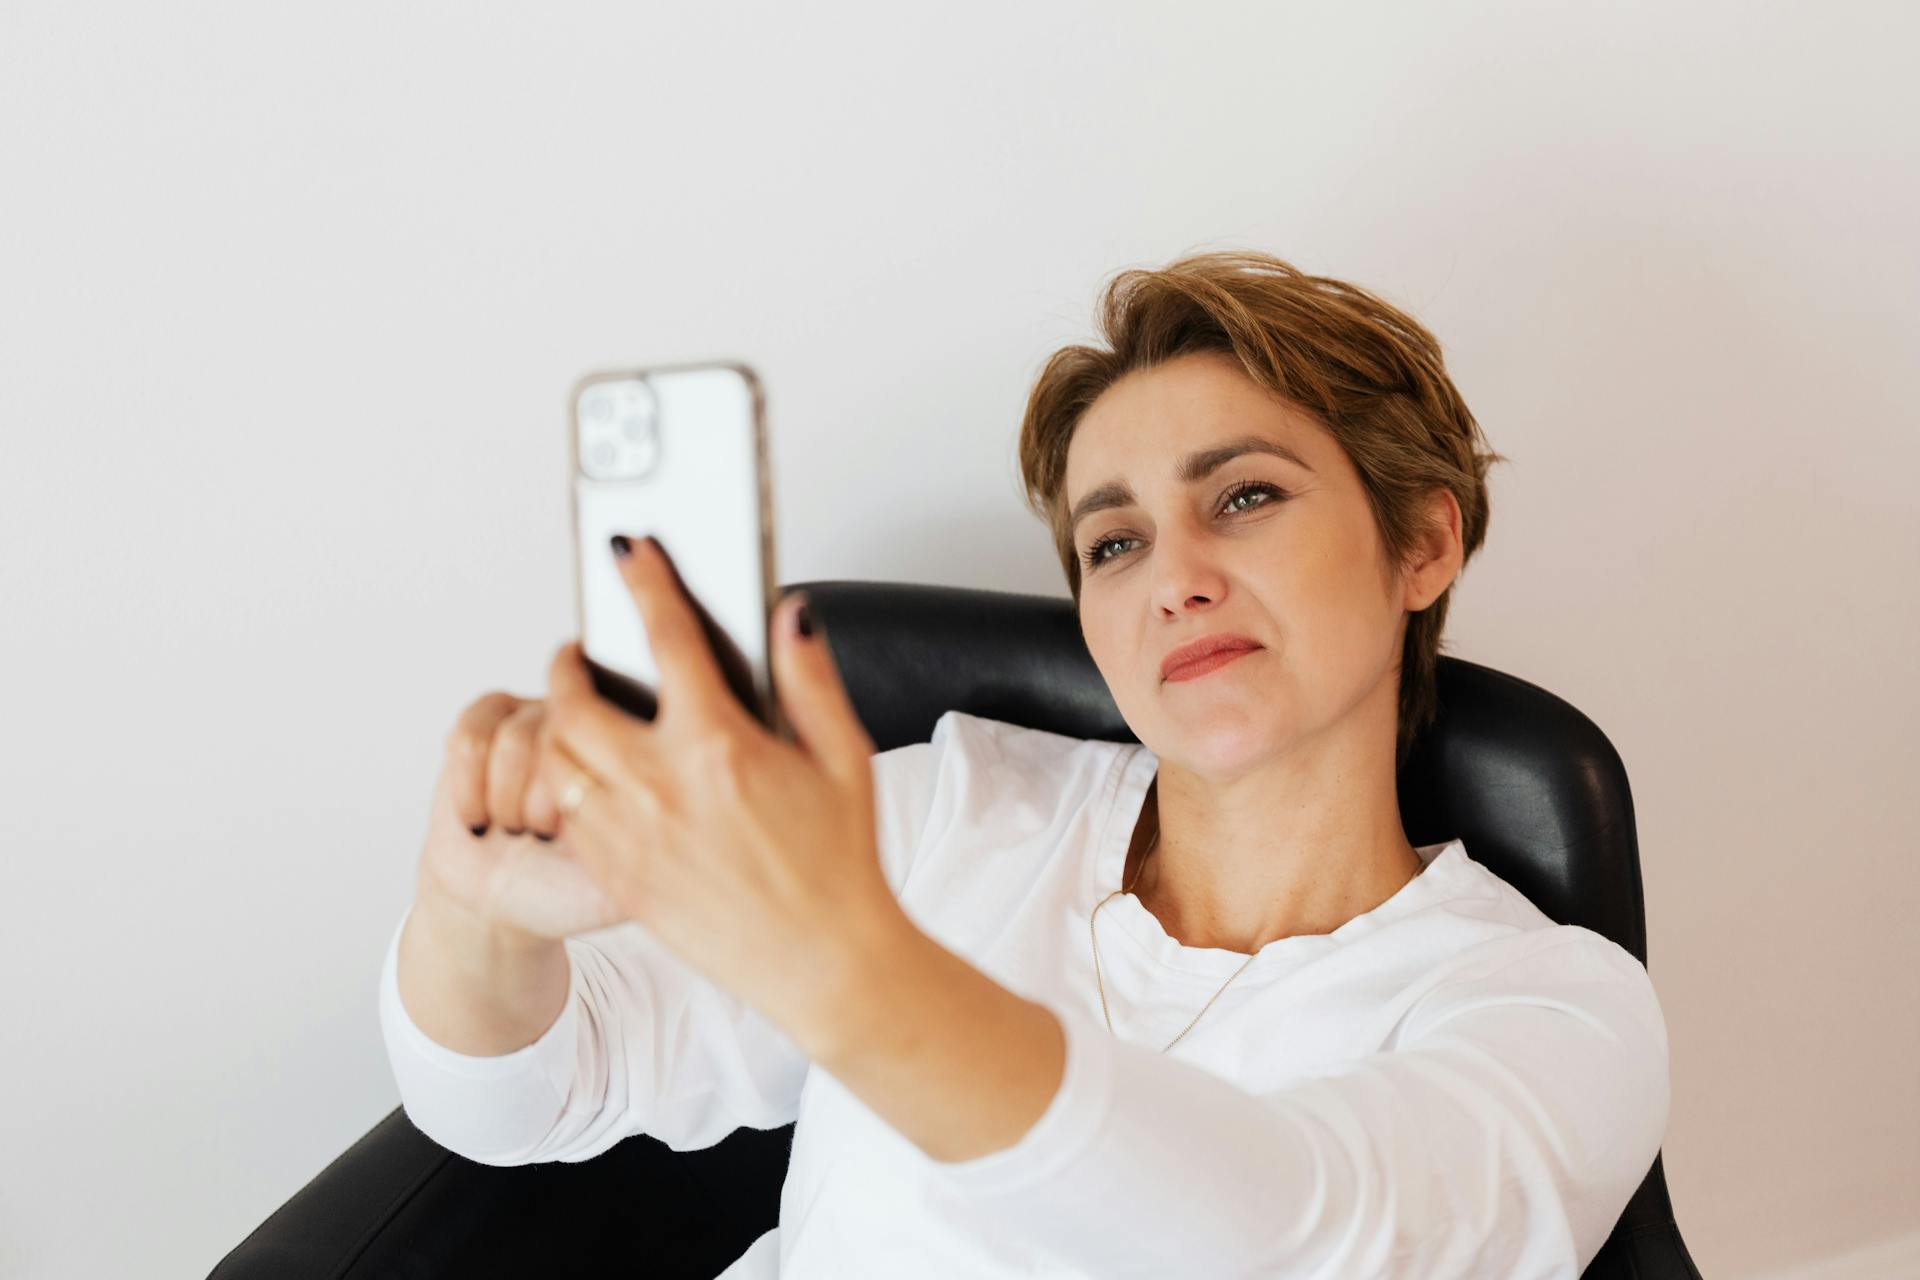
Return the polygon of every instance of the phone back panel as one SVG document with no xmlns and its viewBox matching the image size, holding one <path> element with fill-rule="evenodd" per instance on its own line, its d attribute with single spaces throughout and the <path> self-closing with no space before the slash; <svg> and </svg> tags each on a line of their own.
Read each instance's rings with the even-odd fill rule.
<svg viewBox="0 0 1920 1280">
<path fill-rule="evenodd" d="M 706 612 L 710 643 L 736 694 L 763 722 L 773 723 L 767 621 L 777 594 L 771 543 L 771 511 L 762 395 L 757 379 L 744 365 L 720 364 L 655 368 L 589 375 L 576 384 L 572 398 L 572 481 L 578 635 L 590 661 L 653 692 L 660 689 L 660 672 L 633 597 L 609 548 L 611 535 L 623 532 L 635 541 L 651 533 L 663 544 L 688 591 Z M 628 707 L 651 718 L 652 708 Z"/>
</svg>

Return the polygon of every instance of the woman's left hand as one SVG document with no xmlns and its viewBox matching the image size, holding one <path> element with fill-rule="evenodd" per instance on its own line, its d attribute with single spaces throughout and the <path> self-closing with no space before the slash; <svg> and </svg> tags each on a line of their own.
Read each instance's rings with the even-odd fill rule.
<svg viewBox="0 0 1920 1280">
<path fill-rule="evenodd" d="M 562 798 L 576 781 L 585 789 L 579 808 L 562 816 L 563 833 L 593 882 L 693 968 L 764 1014 L 805 1049 L 829 1043 L 845 998 L 911 927 L 882 871 L 878 852 L 871 767 L 874 744 L 858 719 L 820 630 L 803 637 L 795 624 L 805 602 L 795 594 L 780 600 L 770 621 L 773 684 L 797 739 L 789 743 L 764 727 L 732 694 L 675 570 L 654 541 L 645 538 L 620 560 L 660 671 L 656 716 L 643 721 L 596 693 L 578 641 L 563 645 L 550 664 L 547 720 L 538 767 L 551 794 Z"/>
</svg>

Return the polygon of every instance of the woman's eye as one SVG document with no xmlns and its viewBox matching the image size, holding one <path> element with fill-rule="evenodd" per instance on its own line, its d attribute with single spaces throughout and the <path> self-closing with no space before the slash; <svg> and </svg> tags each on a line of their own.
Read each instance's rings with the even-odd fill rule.
<svg viewBox="0 0 1920 1280">
<path fill-rule="evenodd" d="M 1221 508 L 1223 513 L 1238 514 L 1261 509 L 1286 495 L 1275 486 L 1264 482 L 1250 481 L 1234 486 L 1222 497 Z M 1082 556 L 1087 570 L 1096 570 L 1106 563 L 1120 557 L 1103 554 L 1107 547 L 1123 545 L 1138 540 L 1130 537 L 1110 537 L 1095 541 Z M 1235 505 L 1241 497 L 1262 497 L 1262 501 L 1242 506 Z"/>
<path fill-rule="evenodd" d="M 1105 548 L 1112 545 L 1118 545 L 1135 540 L 1126 538 L 1106 538 L 1096 542 L 1085 552 L 1083 559 L 1088 569 L 1096 569 L 1110 558 L 1101 554 Z"/>
<path fill-rule="evenodd" d="M 1259 496 L 1278 497 L 1280 492 L 1275 487 L 1261 482 L 1251 482 L 1237 486 L 1228 492 L 1223 501 L 1223 505 L 1230 506 L 1242 496 Z M 1236 510 L 1250 510 L 1254 507 L 1241 507 Z M 1254 506 L 1263 506 L 1267 504 L 1263 502 Z"/>
</svg>

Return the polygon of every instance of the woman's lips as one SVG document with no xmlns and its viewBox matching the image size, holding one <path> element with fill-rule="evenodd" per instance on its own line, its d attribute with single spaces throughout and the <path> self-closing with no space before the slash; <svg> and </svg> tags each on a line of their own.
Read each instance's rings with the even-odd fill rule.
<svg viewBox="0 0 1920 1280">
<path fill-rule="evenodd" d="M 1218 651 L 1176 667 L 1165 676 L 1167 682 L 1184 681 L 1197 678 L 1251 653 L 1258 652 L 1257 648 L 1242 647 Z"/>
</svg>

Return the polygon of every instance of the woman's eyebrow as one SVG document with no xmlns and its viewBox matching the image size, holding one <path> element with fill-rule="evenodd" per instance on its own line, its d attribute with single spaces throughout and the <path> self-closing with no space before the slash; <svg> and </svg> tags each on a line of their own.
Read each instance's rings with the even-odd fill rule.
<svg viewBox="0 0 1920 1280">
<path fill-rule="evenodd" d="M 1262 436 L 1247 435 L 1186 455 L 1179 463 L 1176 474 L 1183 483 L 1190 484 L 1200 481 L 1231 460 L 1247 453 L 1264 453 L 1283 458 L 1309 472 L 1313 470 L 1297 453 L 1285 445 Z M 1069 529 L 1076 528 L 1082 519 L 1097 511 L 1131 505 L 1138 499 L 1125 481 L 1111 480 L 1091 490 L 1072 508 Z"/>
</svg>

